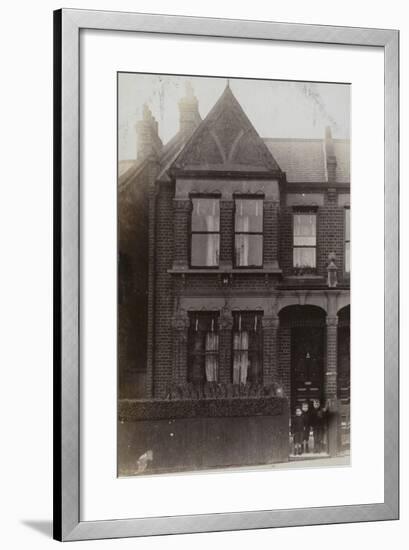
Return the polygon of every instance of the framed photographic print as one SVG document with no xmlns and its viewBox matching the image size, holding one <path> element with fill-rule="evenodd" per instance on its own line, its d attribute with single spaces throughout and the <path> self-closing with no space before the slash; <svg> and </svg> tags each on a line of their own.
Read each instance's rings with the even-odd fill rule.
<svg viewBox="0 0 409 550">
<path fill-rule="evenodd" d="M 398 519 L 398 31 L 63 9 L 55 12 L 55 173 L 55 407 L 54 537 L 59 541 Z"/>
</svg>

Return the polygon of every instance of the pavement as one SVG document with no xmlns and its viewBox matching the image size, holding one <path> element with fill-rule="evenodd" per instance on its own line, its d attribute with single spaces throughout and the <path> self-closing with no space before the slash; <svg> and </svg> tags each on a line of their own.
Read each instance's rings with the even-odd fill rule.
<svg viewBox="0 0 409 550">
<path fill-rule="evenodd" d="M 351 463 L 349 454 L 345 454 L 341 456 L 331 457 L 323 453 L 319 454 L 315 454 L 303 455 L 295 457 L 290 457 L 290 461 L 285 462 L 261 465 L 256 465 L 239 467 L 223 468 L 224 471 L 229 470 L 229 472 L 236 471 L 262 471 L 274 469 L 278 469 L 282 470 L 291 469 L 319 468 L 336 467 L 349 467 Z"/>
</svg>

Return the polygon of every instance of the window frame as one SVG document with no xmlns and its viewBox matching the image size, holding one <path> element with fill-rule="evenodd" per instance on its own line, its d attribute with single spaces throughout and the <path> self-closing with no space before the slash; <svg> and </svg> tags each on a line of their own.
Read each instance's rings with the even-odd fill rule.
<svg viewBox="0 0 409 550">
<path fill-rule="evenodd" d="M 191 375 L 193 360 L 194 357 L 200 357 L 202 373 L 202 383 L 207 383 L 206 372 L 206 357 L 212 356 L 217 358 L 217 377 L 216 382 L 219 382 L 220 366 L 220 312 L 211 310 L 207 311 L 193 311 L 189 312 L 189 323 L 187 347 L 187 363 L 186 382 L 195 384 L 195 380 L 192 380 Z M 211 330 L 202 330 L 199 328 L 198 332 L 201 334 L 202 342 L 200 353 L 192 351 L 193 343 L 193 336 L 196 332 L 195 327 L 196 319 L 199 323 L 201 317 L 203 322 L 206 318 L 210 323 L 214 319 L 214 331 L 218 336 L 218 350 L 206 350 L 206 336 Z"/>
<path fill-rule="evenodd" d="M 202 193 L 198 193 L 189 195 L 189 199 L 191 204 L 190 220 L 189 229 L 189 268 L 192 269 L 218 270 L 220 267 L 220 258 L 221 236 L 221 209 L 220 207 L 221 195 L 216 193 L 208 193 L 210 194 Z M 219 227 L 218 231 L 193 231 L 193 199 L 217 199 L 219 202 Z M 193 235 L 208 235 L 211 234 L 215 234 L 219 236 L 218 251 L 219 252 L 217 265 L 208 266 L 206 265 L 193 265 L 192 260 L 192 251 Z"/>
<path fill-rule="evenodd" d="M 253 269 L 262 270 L 264 266 L 264 201 L 265 197 L 264 194 L 249 194 L 241 195 L 237 194 L 233 196 L 234 205 L 233 212 L 233 241 L 232 245 L 233 249 L 232 253 L 233 257 L 233 267 L 240 270 L 247 269 Z M 236 231 L 236 217 L 237 201 L 240 200 L 257 200 L 261 201 L 262 205 L 262 226 L 261 231 L 256 232 L 250 231 L 246 232 L 242 231 Z M 261 265 L 238 265 L 236 257 L 236 235 L 252 235 L 261 236 Z"/>
<path fill-rule="evenodd" d="M 314 206 L 297 206 L 292 208 L 292 231 L 291 240 L 292 244 L 291 249 L 291 255 L 292 267 L 293 273 L 300 276 L 307 275 L 316 275 L 318 268 L 318 207 Z M 295 237 L 294 226 L 295 215 L 302 215 L 302 214 L 315 216 L 315 245 L 295 245 L 294 242 Z M 302 267 L 297 268 L 294 264 L 294 250 L 302 248 L 315 249 L 315 266 L 313 267 L 302 268 Z M 296 273 L 296 271 L 301 271 L 301 273 Z"/>
</svg>

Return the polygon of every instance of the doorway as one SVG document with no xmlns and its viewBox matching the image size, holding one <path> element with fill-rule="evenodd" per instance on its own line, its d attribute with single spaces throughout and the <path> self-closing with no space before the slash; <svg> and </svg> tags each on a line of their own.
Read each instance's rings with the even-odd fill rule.
<svg viewBox="0 0 409 550">
<path fill-rule="evenodd" d="M 312 406 L 312 402 L 318 398 L 323 403 L 323 376 L 324 354 L 324 331 L 323 327 L 317 327 L 299 326 L 291 328 L 291 396 L 292 408 L 305 402 Z"/>
</svg>

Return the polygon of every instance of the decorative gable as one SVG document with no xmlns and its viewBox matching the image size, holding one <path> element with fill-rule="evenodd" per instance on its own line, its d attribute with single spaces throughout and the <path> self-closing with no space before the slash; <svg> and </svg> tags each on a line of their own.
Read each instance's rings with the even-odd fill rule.
<svg viewBox="0 0 409 550">
<path fill-rule="evenodd" d="M 175 175 L 192 174 L 225 173 L 223 174 L 266 176 L 278 178 L 281 174 L 281 170 L 268 148 L 258 134 L 232 92 L 228 85 L 222 95 L 204 120 L 198 127 L 172 165 L 171 170 Z"/>
</svg>

